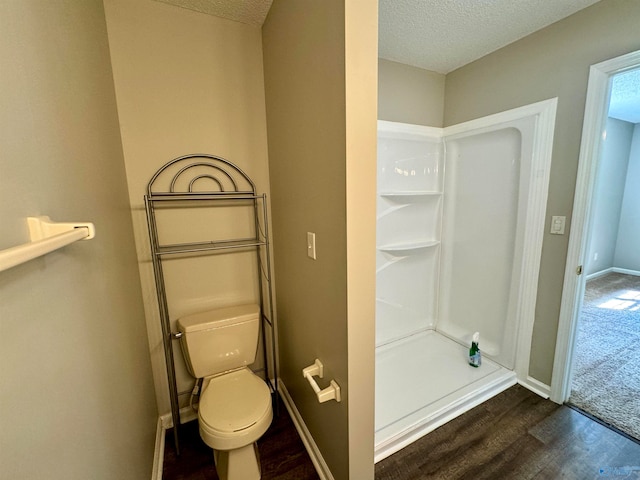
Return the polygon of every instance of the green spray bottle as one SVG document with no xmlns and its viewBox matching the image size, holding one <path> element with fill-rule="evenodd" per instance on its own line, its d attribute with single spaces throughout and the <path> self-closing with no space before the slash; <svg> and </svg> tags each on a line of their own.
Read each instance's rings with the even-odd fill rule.
<svg viewBox="0 0 640 480">
<path fill-rule="evenodd" d="M 471 346 L 469 352 L 469 365 L 478 368 L 481 364 L 481 353 L 479 347 L 479 332 L 475 332 L 473 336 Z"/>
</svg>

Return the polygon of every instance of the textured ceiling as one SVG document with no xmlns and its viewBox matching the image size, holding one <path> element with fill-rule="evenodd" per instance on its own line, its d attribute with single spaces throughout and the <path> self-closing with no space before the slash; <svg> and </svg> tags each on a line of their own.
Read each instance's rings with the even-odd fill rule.
<svg viewBox="0 0 640 480">
<path fill-rule="evenodd" d="M 161 2 L 204 13 L 247 24 L 260 26 L 262 25 L 271 6 L 273 0 L 156 0 Z"/>
<path fill-rule="evenodd" d="M 379 57 L 441 73 L 448 73 L 462 66 L 597 2 L 597 0 L 379 0 Z"/>
<path fill-rule="evenodd" d="M 600 0 L 379 0 L 379 57 L 441 73 L 447 73 L 593 4 Z M 252 25 L 262 25 L 274 0 L 156 0 L 162 2 Z"/>
<path fill-rule="evenodd" d="M 609 116 L 635 124 L 640 122 L 640 69 L 636 69 L 630 71 L 618 74 L 613 78 L 610 104 L 609 109 Z"/>
<path fill-rule="evenodd" d="M 379 0 L 379 57 L 441 73 L 448 73 L 483 56 L 595 3 L 600 0 Z M 247 24 L 259 26 L 263 23 L 274 0 L 156 0 L 161 2 Z M 618 75 L 614 80 L 610 108 L 610 116 L 633 123 L 640 123 L 640 70 Z"/>
</svg>

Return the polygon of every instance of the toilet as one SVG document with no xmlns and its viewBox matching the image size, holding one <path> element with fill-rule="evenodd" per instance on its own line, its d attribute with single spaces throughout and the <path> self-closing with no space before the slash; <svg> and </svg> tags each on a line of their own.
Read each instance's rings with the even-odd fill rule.
<svg viewBox="0 0 640 480">
<path fill-rule="evenodd" d="M 270 390 L 266 383 L 247 367 L 255 361 L 260 328 L 260 309 L 258 305 L 249 304 L 207 311 L 183 317 L 177 321 L 178 329 L 182 334 L 181 343 L 188 370 L 194 377 L 203 379 L 198 411 L 199 432 L 202 439 L 212 449 L 218 476 L 223 480 L 256 480 L 261 478 L 257 441 L 267 430 L 273 418 Z"/>
</svg>

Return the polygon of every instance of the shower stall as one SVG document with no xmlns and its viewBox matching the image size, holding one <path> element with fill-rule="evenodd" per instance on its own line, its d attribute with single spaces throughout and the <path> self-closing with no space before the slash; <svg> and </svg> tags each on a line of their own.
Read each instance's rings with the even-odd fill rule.
<svg viewBox="0 0 640 480">
<path fill-rule="evenodd" d="M 549 177 L 556 98 L 443 129 L 380 121 L 378 127 L 378 164 L 376 290 L 376 368 L 375 461 L 379 461 L 446 422 L 518 382 L 542 394 L 549 393 L 527 374 Z M 483 362 L 478 369 L 468 365 L 467 358 L 473 332 L 479 332 Z"/>
</svg>

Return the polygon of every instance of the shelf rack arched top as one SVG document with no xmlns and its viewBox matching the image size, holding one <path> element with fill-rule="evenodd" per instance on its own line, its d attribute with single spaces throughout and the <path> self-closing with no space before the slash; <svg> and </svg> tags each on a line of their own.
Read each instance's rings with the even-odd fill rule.
<svg viewBox="0 0 640 480">
<path fill-rule="evenodd" d="M 162 330 L 175 444 L 178 454 L 179 450 L 178 428 L 180 424 L 180 408 L 174 361 L 173 340 L 179 337 L 172 330 L 162 259 L 168 256 L 179 259 L 188 254 L 204 255 L 208 253 L 255 250 L 257 265 L 257 288 L 262 319 L 262 341 L 264 378 L 276 396 L 278 391 L 276 337 L 271 279 L 271 272 L 266 193 L 258 194 L 255 185 L 249 176 L 235 164 L 221 157 L 208 154 L 190 154 L 173 159 L 158 169 L 148 182 L 145 203 L 157 297 Z M 249 207 L 252 213 L 249 219 L 243 214 L 233 218 L 239 222 L 244 218 L 248 221 L 248 238 L 228 238 L 223 234 L 219 238 L 167 244 L 160 244 L 157 220 L 157 208 L 187 209 L 201 206 L 230 208 Z M 211 229 L 206 233 L 215 235 L 224 226 L 209 219 Z M 270 344 L 271 350 L 271 367 L 267 352 Z M 189 229 L 188 221 L 180 228 Z M 195 217 L 187 216 L 192 223 Z M 271 337 L 267 342 L 267 330 Z"/>
<path fill-rule="evenodd" d="M 150 180 L 147 186 L 147 197 L 160 196 L 203 195 L 221 196 L 230 195 L 256 195 L 255 185 L 249 176 L 235 164 L 221 157 L 207 154 L 190 154 L 173 159 L 159 169 Z"/>
</svg>

